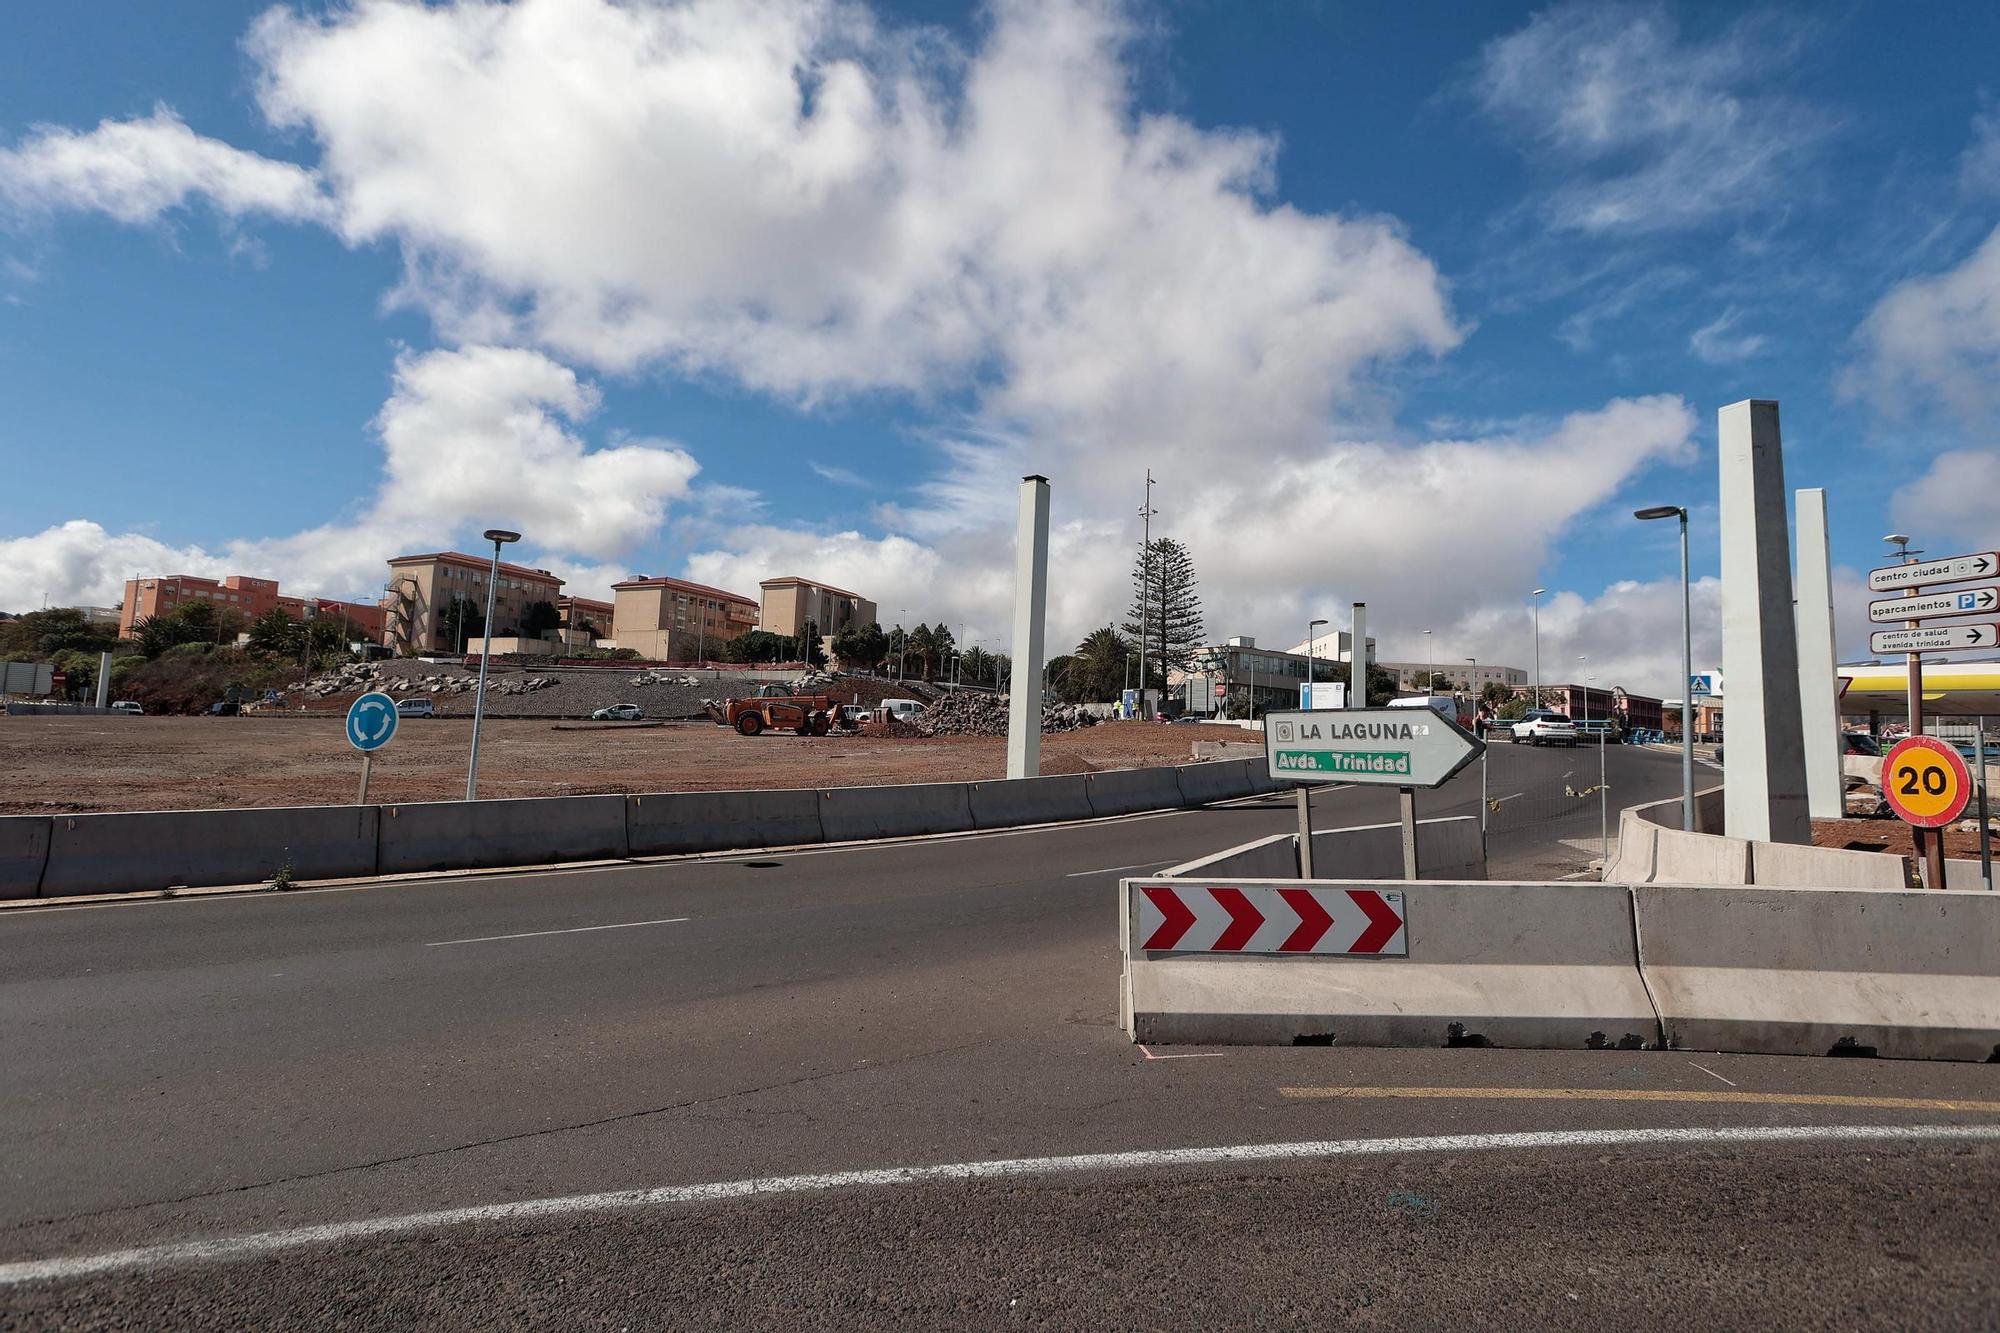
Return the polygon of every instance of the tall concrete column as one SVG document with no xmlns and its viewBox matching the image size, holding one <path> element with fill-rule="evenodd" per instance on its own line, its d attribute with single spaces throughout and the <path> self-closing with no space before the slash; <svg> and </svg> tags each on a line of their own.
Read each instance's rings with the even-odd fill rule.
<svg viewBox="0 0 2000 1333">
<path fill-rule="evenodd" d="M 1719 445 L 1723 666 L 1727 689 L 1725 719 L 1727 769 L 1724 784 L 1725 832 L 1732 837 L 1806 845 L 1812 840 L 1807 802 L 1797 638 L 1795 627 L 1778 402 L 1747 399 L 1719 410 Z"/>
<path fill-rule="evenodd" d="M 100 709 L 108 707 L 111 682 L 112 654 L 108 652 L 101 653 L 96 685 L 95 706 Z"/>
<path fill-rule="evenodd" d="M 1366 656 L 1366 602 L 1351 603 L 1351 634 L 1350 669 L 1347 690 L 1346 707 L 1350 709 L 1367 708 L 1368 702 Z M 1339 639 L 1336 637 L 1336 653 Z"/>
<path fill-rule="evenodd" d="M 1022 478 L 1019 503 L 1013 653 L 1006 774 L 1009 779 L 1039 776 L 1043 698 L 1044 641 L 1049 521 L 1049 484 L 1046 477 L 1031 475 Z"/>
<path fill-rule="evenodd" d="M 1814 487 L 1796 492 L 1797 578 L 1795 612 L 1797 627 L 1803 734 L 1809 812 L 1812 818 L 1836 819 L 1844 815 L 1842 758 L 1840 750 L 1836 671 L 1836 639 L 1833 612 L 1825 490 Z"/>
</svg>

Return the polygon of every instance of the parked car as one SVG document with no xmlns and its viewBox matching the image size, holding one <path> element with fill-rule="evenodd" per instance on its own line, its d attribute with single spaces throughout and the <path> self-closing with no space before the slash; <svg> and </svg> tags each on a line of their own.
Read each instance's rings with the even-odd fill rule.
<svg viewBox="0 0 2000 1333">
<path fill-rule="evenodd" d="M 137 701 L 124 700 L 112 702 L 111 712 L 136 715 L 143 715 L 144 711 L 143 706 Z"/>
<path fill-rule="evenodd" d="M 855 729 L 873 716 L 873 710 L 858 704 L 844 704 L 838 706 L 838 724 L 845 729 Z"/>
<path fill-rule="evenodd" d="M 209 716 L 234 716 L 239 714 L 240 710 L 239 704 L 225 700 L 213 703 L 207 712 Z"/>
<path fill-rule="evenodd" d="M 1514 740 L 1534 745 L 1556 745 L 1575 746 L 1578 731 L 1573 721 L 1565 715 L 1548 709 L 1532 709 L 1513 725 Z"/>
<path fill-rule="evenodd" d="M 632 703 L 620 703 L 596 710 L 590 716 L 593 721 L 635 721 L 644 719 L 645 713 L 641 707 Z"/>
<path fill-rule="evenodd" d="M 400 699 L 397 703 L 397 714 L 403 718 L 434 718 L 439 715 L 434 700 L 427 698 Z"/>
<path fill-rule="evenodd" d="M 1873 757 L 1879 756 L 1882 752 L 1874 737 L 1866 733 L 1846 732 L 1842 735 L 1842 753 Z"/>
</svg>

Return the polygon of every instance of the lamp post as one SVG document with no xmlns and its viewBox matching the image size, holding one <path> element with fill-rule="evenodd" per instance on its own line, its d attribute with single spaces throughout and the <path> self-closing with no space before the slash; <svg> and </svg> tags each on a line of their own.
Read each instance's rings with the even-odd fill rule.
<svg viewBox="0 0 2000 1333">
<path fill-rule="evenodd" d="M 1539 587 L 1533 590 L 1534 604 L 1534 706 L 1539 709 L 1542 705 L 1541 692 L 1542 684 L 1539 659 L 1539 598 L 1545 594 L 1545 589 Z"/>
<path fill-rule="evenodd" d="M 1684 506 L 1659 505 L 1633 511 L 1638 520 L 1679 519 L 1682 595 L 1681 617 L 1683 642 L 1682 701 L 1683 830 L 1693 832 L 1695 826 L 1693 773 L 1692 684 L 1689 571 L 1688 512 Z"/>
<path fill-rule="evenodd" d="M 899 608 L 898 635 L 898 681 L 901 682 L 904 678 L 905 658 L 908 634 L 903 624 L 903 619 L 907 617 L 907 608 Z"/>
<path fill-rule="evenodd" d="M 489 575 L 481 657 L 465 799 L 469 801 L 476 799 L 476 790 L 479 750 L 493 634 L 498 572 L 501 548 L 505 544 L 519 541 L 522 534 L 497 528 L 488 530 L 482 535 L 494 543 Z"/>
<path fill-rule="evenodd" d="M 1306 652 L 1308 659 L 1308 686 L 1313 685 L 1315 676 L 1314 632 L 1317 627 L 1331 623 L 1325 619 L 1313 619 L 1309 621 L 1306 645 Z M 1318 700 L 1313 700 L 1315 708 Z"/>
<path fill-rule="evenodd" d="M 1427 692 L 1435 693 L 1435 649 L 1433 631 L 1427 628 L 1423 632 L 1426 639 L 1427 653 L 1427 677 L 1426 686 Z"/>
</svg>

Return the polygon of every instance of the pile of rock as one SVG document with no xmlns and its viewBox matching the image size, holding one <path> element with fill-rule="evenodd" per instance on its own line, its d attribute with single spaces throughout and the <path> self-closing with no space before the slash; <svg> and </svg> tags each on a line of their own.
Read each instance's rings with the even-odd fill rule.
<svg viewBox="0 0 2000 1333">
<path fill-rule="evenodd" d="M 334 673 L 306 681 L 297 682 L 287 687 L 288 693 L 304 693 L 315 698 L 324 698 L 335 694 L 361 692 L 376 687 L 380 673 L 373 663 L 360 662 L 343 665 Z"/>
<path fill-rule="evenodd" d="M 653 685 L 677 685 L 687 687 L 695 687 L 703 682 L 696 676 L 659 671 L 646 671 L 630 679 L 629 685 L 635 688 Z"/>
<path fill-rule="evenodd" d="M 919 736 L 961 735 L 1002 736 L 1008 733 L 1009 705 L 1007 697 L 976 693 L 953 693 L 945 696 L 905 723 L 892 723 L 891 735 Z M 1078 705 L 1048 704 L 1043 708 L 1042 729 L 1044 733 L 1064 732 L 1095 725 L 1098 718 Z"/>
</svg>

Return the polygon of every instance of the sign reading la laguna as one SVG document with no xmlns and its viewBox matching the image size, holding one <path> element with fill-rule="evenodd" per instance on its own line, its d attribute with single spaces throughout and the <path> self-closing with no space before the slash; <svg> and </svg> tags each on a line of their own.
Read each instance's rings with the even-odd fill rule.
<svg viewBox="0 0 2000 1333">
<path fill-rule="evenodd" d="M 1414 707 L 1304 712 L 1275 712 L 1265 715 L 1267 765 L 1272 778 L 1300 782 L 1345 782 L 1428 788 L 1441 785 L 1483 753 L 1485 744 L 1451 720 L 1432 710 Z"/>
</svg>

